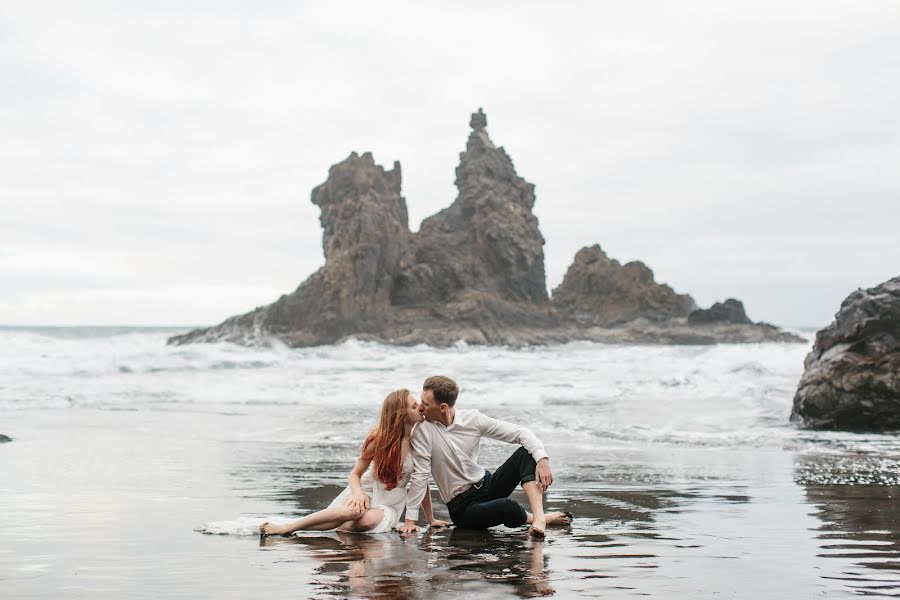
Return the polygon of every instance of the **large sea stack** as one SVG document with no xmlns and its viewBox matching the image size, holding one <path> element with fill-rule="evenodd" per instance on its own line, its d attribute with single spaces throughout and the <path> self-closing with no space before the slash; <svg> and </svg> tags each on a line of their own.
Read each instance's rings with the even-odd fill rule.
<svg viewBox="0 0 900 600">
<path fill-rule="evenodd" d="M 542 237 L 534 211 L 535 187 L 519 176 L 504 148 L 495 146 L 487 134 L 487 116 L 480 110 L 471 116 L 469 137 L 456 172 L 457 198 L 449 207 L 424 220 L 418 233 L 410 233 L 406 202 L 401 193 L 401 170 L 398 162 L 389 171 L 376 164 L 371 154 L 353 154 L 330 169 L 328 179 L 312 191 L 312 202 L 320 207 L 325 264 L 290 294 L 284 295 L 272 304 L 229 319 L 215 327 L 195 330 L 169 339 L 170 344 L 222 341 L 256 345 L 274 337 L 294 347 L 330 344 L 352 337 L 398 344 L 425 343 L 442 347 L 458 342 L 520 346 L 582 339 L 615 342 L 703 343 L 797 340 L 776 328 L 746 324 L 697 327 L 687 323 L 687 316 L 696 306 L 693 299 L 654 281 L 652 271 L 640 262 L 621 265 L 595 246 L 581 250 L 552 300 L 547 294 Z"/>
<path fill-rule="evenodd" d="M 805 369 L 794 398 L 791 420 L 809 428 L 865 431 L 900 430 L 900 276 L 872 288 L 854 292 L 843 301 L 833 323 L 817 333 L 815 344 L 805 360 Z"/>
<path fill-rule="evenodd" d="M 457 199 L 449 207 L 426 219 L 417 234 L 410 233 L 406 203 L 401 194 L 401 170 L 398 162 L 390 172 L 375 164 L 371 154 L 353 155 L 330 169 L 328 180 L 312 191 L 312 202 L 321 208 L 325 265 L 292 293 L 281 297 L 274 304 L 231 319 L 214 328 L 196 330 L 169 340 L 176 344 L 200 341 L 231 341 L 250 344 L 272 335 L 292 346 L 328 345 L 351 336 L 395 343 L 426 343 L 442 346 L 461 340 L 469 343 L 517 345 L 565 340 L 546 292 L 542 238 L 534 212 L 534 186 L 518 176 L 504 148 L 494 146 L 486 131 L 487 117 L 480 111 L 472 115 L 470 136 L 456 172 Z"/>
</svg>

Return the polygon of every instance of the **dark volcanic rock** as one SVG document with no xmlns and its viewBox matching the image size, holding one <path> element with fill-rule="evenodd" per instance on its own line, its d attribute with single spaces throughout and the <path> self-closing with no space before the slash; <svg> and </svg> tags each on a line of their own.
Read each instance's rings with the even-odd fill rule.
<svg viewBox="0 0 900 600">
<path fill-rule="evenodd" d="M 451 206 L 424 220 L 415 238 L 413 259 L 407 264 L 395 290 L 394 300 L 401 305 L 430 305 L 458 294 L 460 290 L 476 290 L 509 301 L 541 305 L 548 303 L 545 280 L 543 247 L 544 241 L 532 210 L 535 202 L 534 186 L 517 175 L 511 160 L 503 148 L 494 146 L 485 129 L 487 117 L 480 111 L 471 117 L 472 130 L 456 171 L 457 198 Z"/>
<path fill-rule="evenodd" d="M 294 347 L 336 343 L 350 336 L 398 344 L 450 345 L 460 340 L 470 343 L 520 345 L 564 342 L 576 339 L 604 341 L 680 343 L 755 342 L 782 338 L 781 330 L 728 323 L 713 327 L 690 327 L 683 318 L 696 307 L 690 296 L 677 294 L 667 286 L 654 283 L 651 270 L 638 261 L 622 266 L 606 257 L 598 246 L 582 250 L 551 302 L 546 290 L 542 236 L 533 209 L 535 202 L 534 186 L 518 176 L 509 155 L 488 138 L 486 116 L 480 110 L 470 119 L 471 131 L 456 171 L 457 198 L 449 207 L 424 220 L 418 233 L 409 232 L 406 201 L 402 198 L 400 165 L 388 171 L 377 165 L 370 154 L 355 154 L 330 169 L 327 181 L 312 191 L 312 202 L 320 207 L 326 264 L 293 291 L 271 304 L 229 319 L 215 327 L 195 330 L 169 339 L 170 344 L 223 341 L 254 345 L 275 338 Z M 630 329 L 612 329 L 608 326 L 631 321 Z"/>
<path fill-rule="evenodd" d="M 4 443 L 13 441 L 11 440 L 13 439 L 4 434 L 0 434 L 0 443 Z"/>
<path fill-rule="evenodd" d="M 284 295 L 271 305 L 228 320 L 216 327 L 198 330 L 169 339 L 174 344 L 198 341 L 230 341 L 240 343 L 254 343 L 274 334 L 293 347 L 331 343 L 349 335 L 380 332 L 389 309 L 393 281 L 397 277 L 401 258 L 409 251 L 410 236 L 406 203 L 401 194 L 401 174 L 398 162 L 390 172 L 375 164 L 372 154 L 352 155 L 330 168 L 328 181 L 312 190 L 312 202 L 320 207 L 326 264 L 289 295 Z"/>
<path fill-rule="evenodd" d="M 630 262 L 623 265 L 607 256 L 598 244 L 580 250 L 568 270 L 561 285 L 554 290 L 552 298 L 553 306 L 563 314 L 583 325 L 591 324 L 603 326 L 615 325 L 642 318 L 652 321 L 661 321 L 687 316 L 697 305 L 689 295 L 676 294 L 668 285 L 655 283 L 651 269 L 639 261 Z"/>
<path fill-rule="evenodd" d="M 747 324 L 753 323 L 747 316 L 742 302 L 733 298 L 729 298 L 723 302 L 716 302 L 708 309 L 697 309 L 690 313 L 688 317 L 688 322 L 694 324 L 726 323 Z"/>
<path fill-rule="evenodd" d="M 327 181 L 312 192 L 312 202 L 320 207 L 326 264 L 290 295 L 283 296 L 273 304 L 231 319 L 216 327 L 194 331 L 168 340 L 175 344 L 202 341 L 257 342 L 272 334 L 293 347 L 333 343 L 349 336 L 407 343 L 449 344 L 461 339 L 475 343 L 516 344 L 565 340 L 563 333 L 545 330 L 558 323 L 546 294 L 542 238 L 534 212 L 534 186 L 518 176 L 507 153 L 492 143 L 486 132 L 486 116 L 480 111 L 472 116 L 472 131 L 457 170 L 458 197 L 450 207 L 426 219 L 415 236 L 409 232 L 407 208 L 401 193 L 400 166 L 386 172 L 374 163 L 371 154 L 355 155 L 332 167 Z"/>
<path fill-rule="evenodd" d="M 852 293 L 842 304 L 833 324 L 818 332 L 813 349 L 805 359 L 805 370 L 794 398 L 791 420 L 811 428 L 853 430 L 881 430 L 900 429 L 900 277 L 896 277 L 876 287 Z"/>
</svg>

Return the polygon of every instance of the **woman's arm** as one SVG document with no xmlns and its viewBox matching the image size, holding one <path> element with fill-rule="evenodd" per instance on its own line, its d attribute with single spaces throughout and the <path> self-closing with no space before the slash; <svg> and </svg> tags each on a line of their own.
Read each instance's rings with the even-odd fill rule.
<svg viewBox="0 0 900 600">
<path fill-rule="evenodd" d="M 352 492 L 346 506 L 350 508 L 361 512 L 369 509 L 369 496 L 362 490 L 361 481 L 361 477 L 369 467 L 372 460 L 359 457 L 348 478 L 348 481 Z M 366 451 L 363 451 L 362 455 L 366 455 Z"/>
</svg>

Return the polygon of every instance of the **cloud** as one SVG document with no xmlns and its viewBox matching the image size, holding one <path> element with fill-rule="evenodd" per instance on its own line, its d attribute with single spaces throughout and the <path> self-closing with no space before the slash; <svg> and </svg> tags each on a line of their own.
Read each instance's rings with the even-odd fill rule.
<svg viewBox="0 0 900 600">
<path fill-rule="evenodd" d="M 211 306 L 206 323 L 250 309 L 247 295 L 219 296 L 224 288 L 290 291 L 323 263 L 317 210 L 308 194 L 350 150 L 371 151 L 382 165 L 401 160 L 412 227 L 453 200 L 454 167 L 464 146 L 469 112 L 484 106 L 493 140 L 507 148 L 521 175 L 537 185 L 537 212 L 546 241 L 548 288 L 557 285 L 578 247 L 598 242 L 619 260 L 641 259 L 679 291 L 691 293 L 703 304 L 737 294 L 754 317 L 781 323 L 822 324 L 851 290 L 897 275 L 900 175 L 895 166 L 900 152 L 899 6 L 894 2 L 740 3 L 452 3 L 292 3 L 126 3 L 13 3 L 0 9 L 0 76 L 5 93 L 0 98 L 0 255 L 17 258 L 0 260 L 1 297 L 19 299 L 0 307 L 0 323 L 34 318 L 29 302 L 39 303 L 45 322 L 70 323 L 103 315 L 73 311 L 72 297 L 90 293 L 92 300 L 111 307 L 121 291 L 101 302 L 99 290 L 187 290 Z M 142 304 L 141 323 L 201 322 L 204 312 L 174 300 Z"/>
</svg>

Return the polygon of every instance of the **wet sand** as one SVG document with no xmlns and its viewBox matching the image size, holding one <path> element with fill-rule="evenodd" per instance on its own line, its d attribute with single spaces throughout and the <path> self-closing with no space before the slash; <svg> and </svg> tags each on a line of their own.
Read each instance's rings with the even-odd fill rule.
<svg viewBox="0 0 900 600">
<path fill-rule="evenodd" d="M 2 597 L 247 597 L 253 595 L 304 597 L 466 598 L 561 597 L 759 597 L 826 598 L 900 594 L 900 507 L 896 460 L 867 453 L 832 456 L 815 451 L 630 447 L 611 445 L 600 453 L 554 444 L 557 480 L 547 495 L 547 509 L 569 510 L 577 516 L 571 526 L 550 529 L 545 541 L 530 540 L 524 529 L 499 528 L 486 532 L 447 529 L 423 532 L 417 536 L 314 533 L 260 540 L 251 529 L 265 517 L 293 517 L 323 507 L 340 491 L 347 463 L 357 450 L 355 444 L 325 440 L 294 443 L 261 441 L 245 432 L 266 429 L 267 416 L 241 414 L 77 410 L 17 413 L 17 439 L 0 449 L 0 572 Z M 491 466 L 501 460 L 508 447 L 498 444 L 484 448 L 484 463 Z M 204 527 L 218 523 L 227 534 L 203 535 Z M 843 481 L 846 477 L 870 478 L 862 483 Z"/>
</svg>

